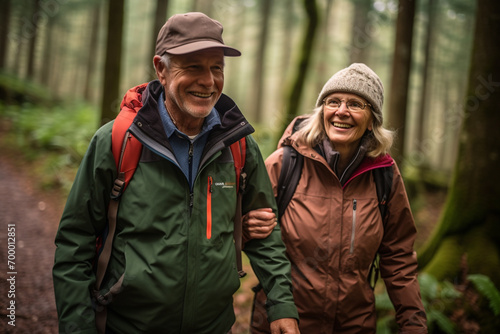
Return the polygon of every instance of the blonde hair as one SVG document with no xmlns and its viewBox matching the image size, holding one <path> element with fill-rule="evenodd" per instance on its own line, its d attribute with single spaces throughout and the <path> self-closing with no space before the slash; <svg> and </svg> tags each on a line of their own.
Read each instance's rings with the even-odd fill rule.
<svg viewBox="0 0 500 334">
<path fill-rule="evenodd" d="M 309 115 L 300 125 L 297 135 L 300 141 L 311 147 L 314 147 L 323 141 L 326 136 L 323 114 L 323 105 L 321 105 L 314 109 L 312 114 Z M 394 138 L 394 132 L 385 128 L 377 117 L 373 117 L 373 128 L 370 137 L 370 141 L 367 153 L 367 156 L 374 158 L 383 155 L 388 154 L 392 146 Z M 371 110 L 371 111 L 373 115 L 373 110 Z"/>
</svg>

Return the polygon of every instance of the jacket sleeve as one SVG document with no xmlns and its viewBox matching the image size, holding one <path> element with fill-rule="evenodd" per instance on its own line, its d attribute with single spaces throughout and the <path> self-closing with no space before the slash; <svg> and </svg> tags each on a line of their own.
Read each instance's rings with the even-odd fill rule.
<svg viewBox="0 0 500 334">
<path fill-rule="evenodd" d="M 245 244 L 244 250 L 250 260 L 251 265 L 267 296 L 266 308 L 269 322 L 283 318 L 294 318 L 298 320 L 298 313 L 293 300 L 291 274 L 291 265 L 285 254 L 285 248 L 278 225 L 266 239 L 252 239 Z M 271 207 L 277 215 L 277 211 L 274 196 L 268 174 L 258 146 L 252 136 L 247 136 L 247 152 L 245 166 L 245 171 L 248 175 L 246 191 L 243 200 L 243 213 L 260 208 Z"/>
<path fill-rule="evenodd" d="M 95 323 L 90 291 L 95 281 L 95 276 L 92 269 L 96 250 L 96 236 L 104 229 L 106 222 L 106 213 L 112 181 L 116 173 L 111 148 L 111 122 L 96 132 L 82 161 L 66 203 L 55 240 L 56 247 L 53 271 L 53 278 L 56 303 L 59 320 L 59 333 L 96 333 Z"/>
<path fill-rule="evenodd" d="M 419 284 L 417 277 L 417 257 L 413 247 L 416 235 L 416 229 L 403 181 L 398 168 L 395 164 L 392 190 L 388 203 L 388 215 L 384 230 L 384 236 L 379 251 L 381 259 L 380 264 L 381 276 L 385 283 L 387 291 L 396 311 L 396 319 L 401 333 L 427 333 L 426 320 L 426 314 L 421 299 Z"/>
</svg>

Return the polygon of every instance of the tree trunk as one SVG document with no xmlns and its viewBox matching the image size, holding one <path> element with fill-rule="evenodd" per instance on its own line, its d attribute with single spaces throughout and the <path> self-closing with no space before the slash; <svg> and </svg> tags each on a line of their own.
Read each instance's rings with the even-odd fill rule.
<svg viewBox="0 0 500 334">
<path fill-rule="evenodd" d="M 123 39 L 124 0 L 109 0 L 108 25 L 105 63 L 104 70 L 104 74 L 103 95 L 101 109 L 101 125 L 115 118 L 117 112 L 119 107 L 119 91 L 121 68 L 121 59 Z"/>
<path fill-rule="evenodd" d="M 53 51 L 51 63 L 50 65 L 52 69 L 50 75 L 50 86 L 54 96 L 58 98 L 64 98 L 63 93 L 67 85 L 66 77 L 65 75 L 69 57 L 68 56 L 68 48 L 65 47 L 71 38 L 68 30 L 64 23 L 60 23 L 55 25 L 55 34 Z"/>
<path fill-rule="evenodd" d="M 428 0 L 428 19 L 425 32 L 424 51 L 422 83 L 421 93 L 419 101 L 420 104 L 417 116 L 418 118 L 417 123 L 416 140 L 417 150 L 421 149 L 420 145 L 423 141 L 425 136 L 424 131 L 426 127 L 425 123 L 427 107 L 430 105 L 428 97 L 429 88 L 432 85 L 429 79 L 431 58 L 430 52 L 432 47 L 432 37 L 434 33 L 435 12 L 434 7 L 435 7 L 434 0 Z M 422 150 L 422 153 L 429 153 Z"/>
<path fill-rule="evenodd" d="M 193 0 L 191 7 L 192 9 L 191 11 L 197 12 L 201 12 L 207 15 L 207 16 L 212 17 L 214 0 Z"/>
<path fill-rule="evenodd" d="M 259 35 L 257 49 L 257 53 L 255 59 L 255 63 L 253 83 L 253 96 L 251 104 L 252 111 L 252 115 L 254 115 L 256 123 L 261 123 L 263 110 L 262 109 L 263 95 L 265 82 L 264 79 L 264 74 L 265 56 L 267 45 L 269 26 L 269 20 L 271 12 L 271 1 L 267 0 L 260 0 L 260 16 L 262 20 L 259 25 L 261 29 Z"/>
<path fill-rule="evenodd" d="M 246 30 L 245 28 L 249 26 L 248 21 L 248 12 L 242 4 L 234 5 L 236 6 L 234 15 L 231 19 L 232 23 L 228 30 L 224 27 L 224 42 L 230 45 L 237 45 L 236 47 L 240 49 L 244 48 L 244 43 L 250 41 L 246 36 Z M 246 83 L 241 78 L 240 74 L 244 69 L 242 59 L 239 59 L 231 63 L 231 65 L 224 70 L 228 71 L 228 75 L 225 76 L 224 89 L 225 94 L 232 97 L 246 95 L 239 93 L 244 89 L 243 87 Z M 241 99 L 240 100 L 241 105 L 246 105 L 245 100 Z M 227 32 L 230 35 L 225 35 Z"/>
<path fill-rule="evenodd" d="M 331 24 L 333 20 L 331 20 L 333 0 L 328 0 L 326 4 L 324 12 L 322 16 L 320 39 L 317 50 L 318 54 L 319 52 L 316 69 L 317 73 L 322 74 L 317 77 L 315 84 L 317 87 L 317 92 L 320 92 L 324 84 L 325 76 L 328 76 L 329 74 L 327 70 L 331 61 L 330 56 L 330 48 L 335 29 Z"/>
<path fill-rule="evenodd" d="M 397 130 L 397 137 L 394 144 L 392 154 L 399 165 L 403 159 L 404 154 L 406 113 L 407 109 L 408 93 L 409 81 L 411 65 L 413 30 L 415 10 L 415 0 L 400 0 L 398 14 L 396 32 L 395 49 L 392 70 L 392 75 L 390 89 L 388 92 L 389 97 L 388 112 L 388 122 L 389 127 Z"/>
<path fill-rule="evenodd" d="M 156 7 L 154 15 L 154 20 L 152 29 L 151 44 L 149 56 L 148 61 L 148 65 L 150 65 L 148 68 L 148 76 L 151 80 L 156 78 L 156 74 L 153 67 L 153 57 L 155 56 L 156 40 L 159 32 L 162 27 L 165 23 L 167 19 L 167 13 L 169 4 L 169 0 L 156 0 Z"/>
<path fill-rule="evenodd" d="M 458 156 L 446 205 L 442 216 L 431 238 L 419 255 L 419 264 L 427 272 L 440 279 L 453 279 L 458 276 L 461 257 L 465 254 L 468 260 L 468 269 L 470 273 L 479 273 L 488 275 L 500 289 L 500 206 L 498 202 L 500 198 L 500 174 L 498 170 L 500 163 L 500 132 L 497 127 L 500 122 L 500 63 L 498 59 L 500 52 L 500 45 L 497 40 L 498 36 L 492 32 L 500 32 L 500 3 L 496 0 L 478 0 L 474 41 L 468 84 L 463 113 L 447 115 L 450 117 L 462 117 L 464 121 L 461 132 Z"/>
<path fill-rule="evenodd" d="M 11 0 L 6 0 L 2 2 L 2 9 L 0 12 L 0 69 L 6 69 L 7 67 L 8 45 L 8 40 L 10 17 L 11 13 L 10 12 L 11 4 Z"/>
<path fill-rule="evenodd" d="M 90 32 L 90 37 L 88 43 L 87 64 L 84 87 L 84 91 L 83 96 L 86 101 L 92 101 L 92 94 L 94 91 L 93 79 L 97 60 L 96 55 L 99 48 L 98 39 L 100 29 L 101 11 L 101 4 L 97 2 L 89 12 L 92 16 L 90 20 L 92 26 L 89 28 Z"/>
<path fill-rule="evenodd" d="M 292 83 L 286 102 L 287 104 L 285 114 L 280 128 L 281 132 L 279 133 L 283 133 L 287 126 L 297 115 L 303 93 L 303 89 L 308 69 L 310 65 L 314 42 L 319 21 L 318 7 L 317 6 L 316 0 L 303 0 L 304 7 L 306 11 L 308 19 L 308 22 L 305 33 L 303 37 L 295 77 L 293 78 Z"/>
<path fill-rule="evenodd" d="M 43 58 L 40 79 L 41 84 L 47 87 L 49 87 L 50 80 L 51 68 L 53 64 L 53 51 L 54 53 L 53 44 L 53 40 L 56 18 L 54 17 L 49 17 L 46 27 L 45 32 L 43 47 Z"/>
<path fill-rule="evenodd" d="M 372 35 L 372 30 L 374 30 L 367 26 L 367 18 L 372 5 L 372 0 L 358 0 L 354 1 L 355 7 L 351 38 L 351 46 L 349 51 L 350 61 L 352 63 L 368 63 L 369 48 L 373 38 Z"/>
<path fill-rule="evenodd" d="M 23 13 L 20 9 L 16 9 L 11 11 L 14 12 L 13 17 L 17 16 L 19 18 L 16 20 L 14 19 L 10 30 L 14 32 L 9 37 L 13 43 L 12 44 L 13 50 L 14 50 L 13 54 L 14 60 L 13 58 L 12 72 L 19 77 L 23 77 L 23 67 L 21 61 L 24 57 L 23 53 L 25 52 L 26 40 L 24 36 L 24 31 L 23 27 L 27 26 L 24 20 L 25 20 Z"/>
<path fill-rule="evenodd" d="M 33 0 L 33 9 L 32 22 L 31 20 L 33 30 L 32 34 L 29 39 L 28 60 L 27 67 L 27 71 L 26 75 L 28 79 L 32 80 L 34 79 L 35 65 L 36 44 L 38 35 L 40 20 L 40 14 L 39 16 L 40 8 L 40 0 Z"/>
<path fill-rule="evenodd" d="M 286 4 L 285 13 L 283 20 L 284 27 L 283 36 L 283 41 L 281 61 L 281 73 L 285 74 L 288 70 L 290 65 L 291 54 L 290 50 L 292 49 L 293 45 L 293 29 L 295 21 L 294 16 L 294 7 L 293 0 L 287 0 Z M 283 78 L 282 85 L 285 79 Z"/>
</svg>

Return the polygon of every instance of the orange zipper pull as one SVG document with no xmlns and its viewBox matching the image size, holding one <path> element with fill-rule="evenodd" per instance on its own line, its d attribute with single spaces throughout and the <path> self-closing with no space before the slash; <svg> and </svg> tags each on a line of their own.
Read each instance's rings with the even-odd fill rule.
<svg viewBox="0 0 500 334">
<path fill-rule="evenodd" d="M 212 200 L 211 195 L 213 191 L 212 187 L 213 183 L 213 180 L 211 176 L 208 177 L 207 194 L 207 232 L 206 230 L 207 239 L 211 239 L 212 229 Z"/>
</svg>

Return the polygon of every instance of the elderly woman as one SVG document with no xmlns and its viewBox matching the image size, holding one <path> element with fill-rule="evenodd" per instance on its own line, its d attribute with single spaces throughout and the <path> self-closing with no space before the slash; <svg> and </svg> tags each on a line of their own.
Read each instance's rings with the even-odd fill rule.
<svg viewBox="0 0 500 334">
<path fill-rule="evenodd" d="M 380 259 L 380 272 L 396 312 L 396 319 L 400 333 L 427 333 L 426 318 L 417 279 L 417 258 L 413 248 L 416 230 L 400 171 L 388 153 L 393 141 L 393 133 L 382 126 L 383 85 L 378 76 L 366 65 L 356 63 L 336 73 L 327 81 L 318 97 L 313 114 L 299 117 L 291 123 L 280 141 L 279 147 L 265 162 L 276 195 L 282 166 L 284 146 L 292 146 L 303 158 L 302 173 L 293 196 L 282 216 L 280 224 L 289 259 L 291 260 L 295 302 L 299 310 L 300 320 L 299 326 L 302 333 L 376 333 L 376 318 L 374 293 L 369 281 L 370 268 L 378 252 Z M 390 166 L 392 183 L 386 205 L 385 217 L 381 216 L 373 170 Z M 261 290 L 256 293 L 251 327 L 253 333 L 270 333 L 265 314 L 265 291 Z M 256 238 L 264 237 L 266 226 L 257 226 L 257 219 L 247 219 L 244 227 L 246 234 Z"/>
</svg>

